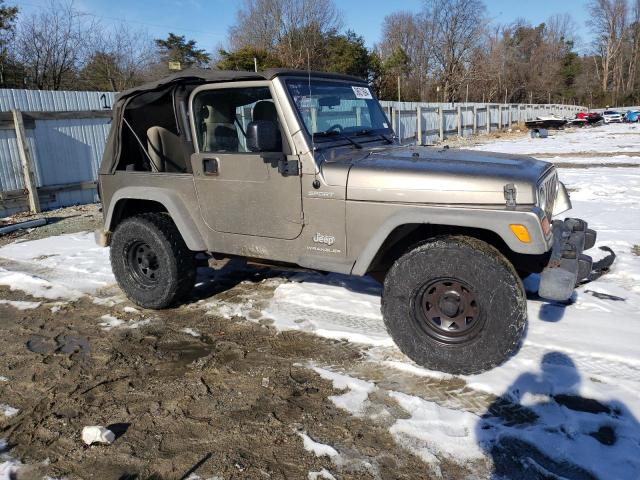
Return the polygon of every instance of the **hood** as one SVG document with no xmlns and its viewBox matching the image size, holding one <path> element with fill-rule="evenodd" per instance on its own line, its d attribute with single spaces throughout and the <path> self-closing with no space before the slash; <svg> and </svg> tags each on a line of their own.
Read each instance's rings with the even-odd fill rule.
<svg viewBox="0 0 640 480">
<path fill-rule="evenodd" d="M 347 185 L 347 199 L 352 200 L 415 203 L 464 204 L 496 205 L 505 203 L 504 186 L 511 183 L 517 187 L 517 204 L 534 204 L 536 200 L 536 186 L 540 179 L 548 170 L 553 168 L 552 164 L 525 156 L 459 149 L 439 149 L 432 147 L 412 147 L 388 146 L 346 153 L 323 163 L 322 170 L 326 180 L 331 184 Z"/>
</svg>

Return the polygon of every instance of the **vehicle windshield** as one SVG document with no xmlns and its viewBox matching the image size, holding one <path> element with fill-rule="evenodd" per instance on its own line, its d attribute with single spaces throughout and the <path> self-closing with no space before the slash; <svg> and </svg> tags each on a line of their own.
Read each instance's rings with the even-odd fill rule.
<svg viewBox="0 0 640 480">
<path fill-rule="evenodd" d="M 391 134 L 391 130 L 386 117 L 379 103 L 373 96 L 369 88 L 360 84 L 353 84 L 313 79 L 309 80 L 305 79 L 295 80 L 287 80 L 286 85 L 300 117 L 305 126 L 308 133 L 313 135 L 317 141 L 328 141 L 343 137 L 350 137 L 368 134 Z"/>
</svg>

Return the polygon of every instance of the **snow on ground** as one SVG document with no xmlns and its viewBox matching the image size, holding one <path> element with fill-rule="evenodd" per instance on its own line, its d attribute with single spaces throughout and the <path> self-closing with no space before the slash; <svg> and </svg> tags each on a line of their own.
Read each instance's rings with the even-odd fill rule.
<svg viewBox="0 0 640 480">
<path fill-rule="evenodd" d="M 92 232 L 64 235 L 26 242 L 17 242 L 0 248 L 0 260 L 5 260 L 0 266 L 0 285 L 8 285 L 13 290 L 21 290 L 36 297 L 56 299 L 76 300 L 86 294 L 91 294 L 115 281 L 108 260 L 109 250 L 96 245 Z M 11 262 L 10 267 L 5 263 Z"/>
<path fill-rule="evenodd" d="M 598 153 L 620 156 L 640 156 L 640 126 L 633 124 L 611 124 L 594 127 L 588 127 L 577 129 L 569 129 L 562 131 L 550 131 L 549 138 L 532 138 L 528 136 L 513 140 L 492 142 L 473 147 L 478 150 L 530 155 L 542 154 L 546 156 L 554 154 L 564 156 L 572 154 L 586 154 L 590 156 Z M 578 159 L 581 155 L 575 155 Z"/>
</svg>

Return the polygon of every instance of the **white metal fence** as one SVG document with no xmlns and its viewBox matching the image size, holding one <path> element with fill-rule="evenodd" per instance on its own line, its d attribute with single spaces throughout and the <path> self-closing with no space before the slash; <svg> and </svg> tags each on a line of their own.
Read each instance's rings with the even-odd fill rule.
<svg viewBox="0 0 640 480">
<path fill-rule="evenodd" d="M 0 217 L 31 209 L 35 200 L 41 209 L 50 209 L 76 204 L 90 203 L 97 200 L 96 182 L 99 166 L 110 124 L 110 108 L 114 99 L 113 92 L 71 92 L 0 89 Z M 465 136 L 493 131 L 542 115 L 555 114 L 562 116 L 572 116 L 583 108 L 564 105 L 439 104 L 383 101 L 383 105 L 396 133 L 403 143 L 431 144 L 452 136 Z M 22 125 L 22 135 L 16 127 L 18 116 Z"/>
<path fill-rule="evenodd" d="M 458 136 L 465 137 L 476 134 L 489 133 L 495 131 L 545 115 L 574 118 L 576 113 L 584 111 L 585 107 L 570 105 L 548 104 L 494 104 L 470 103 L 462 104 L 402 102 L 382 101 L 381 103 L 392 123 L 394 131 L 402 143 L 416 143 L 420 145 L 434 144 L 447 138 Z"/>
</svg>

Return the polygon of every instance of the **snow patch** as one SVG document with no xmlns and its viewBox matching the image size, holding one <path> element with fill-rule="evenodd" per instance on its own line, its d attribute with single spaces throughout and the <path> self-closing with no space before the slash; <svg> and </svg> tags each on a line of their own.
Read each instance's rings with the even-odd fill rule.
<svg viewBox="0 0 640 480">
<path fill-rule="evenodd" d="M 329 471 L 324 468 L 322 470 L 318 471 L 312 471 L 308 473 L 308 480 L 336 480 L 336 476 L 335 478 Z"/>
<path fill-rule="evenodd" d="M 403 446 L 428 463 L 438 463 L 437 455 L 443 455 L 457 462 L 463 462 L 484 458 L 484 451 L 479 447 L 475 429 L 479 419 L 476 415 L 466 412 L 442 407 L 433 402 L 429 402 L 417 397 L 398 392 L 390 392 L 390 396 L 396 400 L 401 407 L 412 416 L 408 419 L 399 419 L 390 427 L 390 432 L 399 445 Z"/>
<path fill-rule="evenodd" d="M 334 388 L 339 389 L 348 389 L 347 393 L 328 397 L 337 407 L 345 410 L 356 416 L 362 416 L 365 412 L 368 402 L 368 395 L 376 389 L 375 384 L 370 382 L 334 372 L 315 366 L 311 368 L 324 379 L 332 381 Z"/>
<path fill-rule="evenodd" d="M 94 294 L 97 290 L 115 282 L 108 258 L 110 250 L 96 246 L 92 233 L 80 233 L 56 236 L 37 240 L 10 244 L 0 248 L 0 257 L 15 262 L 20 268 L 19 272 L 0 268 L 0 284 L 9 285 L 12 290 L 20 290 L 33 296 L 51 299 L 62 298 L 73 301 L 87 294 Z"/>
<path fill-rule="evenodd" d="M 129 329 L 134 329 L 142 327 L 147 325 L 151 323 L 151 319 L 145 319 L 137 321 L 131 320 L 126 321 L 113 316 L 105 314 L 99 318 L 103 321 L 99 324 L 102 328 L 102 330 L 107 331 L 118 328 Z"/>
<path fill-rule="evenodd" d="M 181 331 L 191 336 L 196 337 L 196 338 L 201 336 L 201 334 L 196 330 L 192 328 L 186 327 L 188 328 L 183 328 Z"/>
<path fill-rule="evenodd" d="M 22 464 L 18 461 L 13 459 L 8 459 L 0 458 L 0 480 L 14 480 L 18 474 L 18 472 Z M 4 460 L 4 462 L 1 461 Z"/>
<path fill-rule="evenodd" d="M 6 417 L 12 417 L 18 414 L 20 410 L 16 408 L 10 406 L 6 404 L 0 404 L 0 409 Z"/>
<path fill-rule="evenodd" d="M 19 310 L 27 310 L 34 309 L 38 308 L 41 304 L 41 302 L 19 301 L 8 300 L 0 299 L 0 305 L 8 305 L 13 307 Z"/>
<path fill-rule="evenodd" d="M 339 457 L 339 453 L 336 449 L 329 445 L 320 443 L 315 441 L 304 432 L 298 432 L 298 435 L 303 439 L 304 449 L 314 454 L 318 457 L 326 456 L 333 459 Z"/>
</svg>

